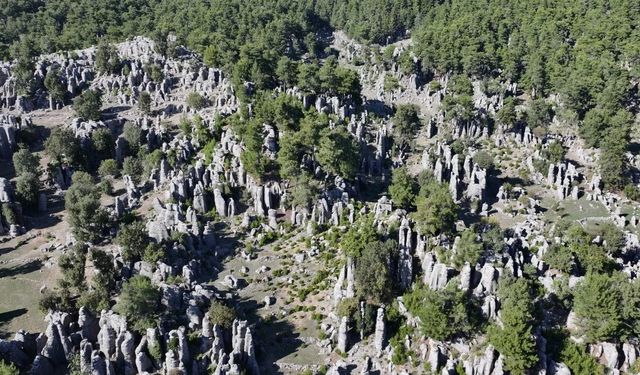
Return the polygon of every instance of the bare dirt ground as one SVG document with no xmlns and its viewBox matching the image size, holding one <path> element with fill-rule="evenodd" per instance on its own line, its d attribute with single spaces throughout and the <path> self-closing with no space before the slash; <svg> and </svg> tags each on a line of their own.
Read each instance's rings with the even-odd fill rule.
<svg viewBox="0 0 640 375">
<path fill-rule="evenodd" d="M 66 243 L 69 229 L 65 219 L 63 198 L 47 192 L 49 196 L 47 213 L 25 214 L 27 233 L 12 239 L 0 236 L 0 290 L 3 298 L 0 298 L 0 337 L 10 336 L 17 330 L 23 329 L 33 332 L 39 332 L 45 328 L 44 314 L 37 308 L 43 288 L 54 289 L 60 274 L 57 264 L 57 258 L 62 254 L 60 250 L 52 250 L 58 245 Z M 39 110 L 29 114 L 36 128 L 36 135 L 41 139 L 30 149 L 41 157 L 41 170 L 45 170 L 48 161 L 42 150 L 42 140 L 51 129 L 68 122 L 72 114 L 72 109 L 68 106 L 59 111 Z M 11 179 L 15 177 L 11 160 L 0 160 L 0 177 Z"/>
<path fill-rule="evenodd" d="M 54 202 L 47 213 L 32 217 L 27 217 L 31 230 L 21 236 L 12 239 L 0 238 L 0 290 L 3 296 L 0 300 L 0 336 L 5 338 L 21 328 L 32 332 L 39 332 L 45 328 L 44 314 L 37 308 L 41 295 L 41 288 L 53 288 L 60 274 L 57 265 L 57 259 L 62 251 L 45 251 L 44 249 L 65 243 L 68 231 L 68 226 L 64 220 L 64 214 L 60 211 L 64 202 Z"/>
<path fill-rule="evenodd" d="M 323 364 L 329 353 L 323 355 L 323 349 L 316 343 L 320 333 L 319 320 L 329 314 L 332 308 L 330 291 L 322 284 L 326 278 L 320 271 L 324 269 L 322 262 L 318 257 L 306 257 L 300 263 L 301 255 L 306 249 L 304 241 L 308 234 L 293 229 L 291 232 L 272 243 L 258 248 L 256 259 L 246 259 L 239 255 L 245 245 L 235 243 L 235 255 L 223 263 L 221 272 L 211 282 L 219 291 L 233 293 L 239 309 L 238 314 L 255 324 L 255 336 L 258 351 L 257 356 L 260 363 L 274 363 L 269 373 L 300 374 L 302 368 L 317 368 Z M 232 275 L 240 280 L 241 287 L 234 289 L 227 287 L 223 281 L 226 275 Z M 264 304 L 265 297 L 275 297 L 275 303 L 269 307 Z M 304 297 L 300 297 L 304 290 L 310 290 Z"/>
<path fill-rule="evenodd" d="M 40 109 L 29 113 L 33 123 L 35 125 L 43 126 L 47 128 L 53 128 L 61 125 L 70 123 L 73 116 L 73 111 L 71 106 L 66 106 L 59 110 L 53 111 Z"/>
</svg>

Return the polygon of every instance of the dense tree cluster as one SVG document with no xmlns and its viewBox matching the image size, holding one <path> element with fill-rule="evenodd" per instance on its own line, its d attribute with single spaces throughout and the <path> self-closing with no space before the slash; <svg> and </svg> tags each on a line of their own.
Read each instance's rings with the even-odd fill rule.
<svg viewBox="0 0 640 375">
<path fill-rule="evenodd" d="M 400 36 L 417 23 L 432 5 L 433 1 L 421 0 L 393 1 L 389 0 L 349 1 L 321 0 L 274 1 L 267 3 L 256 1 L 196 1 L 174 0 L 169 1 L 151 0 L 124 2 L 109 0 L 93 1 L 41 0 L 13 1 L 0 1 L 0 21 L 5 31 L 0 37 L 0 57 L 7 57 L 10 46 L 23 35 L 33 38 L 35 47 L 41 52 L 52 52 L 63 49 L 71 49 L 97 43 L 103 38 L 117 41 L 136 34 L 151 34 L 157 39 L 162 52 L 169 52 L 174 45 L 166 38 L 169 32 L 175 33 L 181 42 L 205 54 L 207 62 L 217 65 L 228 64 L 238 59 L 257 57 L 260 61 L 250 64 L 249 68 L 263 69 L 262 63 L 277 60 L 274 56 L 291 56 L 305 52 L 319 52 L 320 44 L 312 34 L 329 21 L 360 39 L 369 42 L 385 43 L 388 37 Z"/>
<path fill-rule="evenodd" d="M 581 133 L 590 145 L 602 147 L 604 157 L 600 159 L 603 179 L 611 188 L 622 188 L 627 182 L 625 153 L 632 116 L 628 112 L 635 96 L 631 83 L 638 74 L 637 11 L 629 1 L 571 1 L 552 3 L 540 0 L 523 3 L 492 0 L 485 4 L 467 0 L 440 2 L 422 0 L 314 1 L 221 1 L 149 0 L 126 3 L 109 0 L 77 2 L 28 0 L 17 3 L 9 1 L 0 2 L 0 18 L 4 31 L 0 37 L 0 56 L 17 58 L 18 89 L 25 94 L 33 90 L 33 58 L 37 53 L 82 47 L 99 42 L 97 61 L 100 72 L 116 72 L 121 66 L 108 42 L 139 34 L 153 36 L 160 52 L 172 55 L 177 44 L 183 44 L 203 54 L 205 63 L 231 71 L 236 86 L 250 80 L 260 89 L 297 85 L 303 90 L 353 96 L 360 90 L 357 76 L 350 70 L 335 66 L 335 60 L 327 59 L 321 66 L 315 58 L 324 55 L 325 40 L 319 36 L 328 28 L 344 29 L 349 34 L 366 42 L 385 43 L 391 37 L 402 36 L 409 27 L 416 43 L 412 51 L 421 58 L 420 71 L 429 74 L 461 73 L 452 78 L 451 93 L 443 102 L 448 118 L 467 122 L 474 116 L 469 83 L 461 85 L 467 76 L 517 82 L 538 99 L 555 92 L 561 93 L 562 106 L 575 112 L 581 125 Z M 551 117 L 544 100 L 533 100 L 525 119 L 531 128 L 544 128 Z M 516 120 L 513 99 L 508 99 L 497 117 L 500 123 L 513 124 Z M 63 100 L 60 82 L 53 70 L 45 83 L 53 100 Z M 397 57 L 401 71 L 419 72 L 407 52 Z M 160 79 L 159 70 L 151 66 L 145 68 L 154 80 Z M 95 111 L 78 110 L 81 117 L 94 118 L 99 116 Z M 147 111 L 146 98 L 141 109 Z M 412 130 L 403 126 L 400 131 Z"/>
<path fill-rule="evenodd" d="M 417 27 L 413 36 L 416 43 L 415 52 L 421 57 L 423 68 L 443 73 L 457 72 L 476 77 L 497 77 L 503 81 L 516 82 L 529 91 L 534 98 L 543 98 L 550 93 L 559 93 L 564 108 L 574 112 L 580 123 L 580 130 L 588 145 L 601 147 L 603 156 L 599 161 L 604 182 L 611 188 L 622 188 L 627 182 L 627 163 L 624 153 L 628 147 L 628 137 L 632 116 L 629 111 L 635 96 L 631 81 L 639 75 L 638 64 L 640 53 L 637 41 L 640 36 L 637 26 L 638 7 L 627 1 L 576 1 L 550 2 L 541 0 L 526 2 L 489 1 L 481 3 L 470 0 L 456 0 L 442 3 L 429 8 L 421 18 L 428 21 Z M 531 128 L 545 128 L 551 119 L 550 107 L 541 99 L 535 99 L 526 115 L 526 120 Z M 445 99 L 444 105 L 450 109 L 447 116 L 468 119 L 468 95 Z M 497 115 L 499 122 L 512 125 L 515 119 L 512 102 L 505 102 L 505 106 Z"/>
<path fill-rule="evenodd" d="M 383 44 L 396 37 L 403 36 L 407 30 L 420 23 L 427 11 L 434 6 L 435 1 L 423 0 L 375 0 L 361 1 L 351 0 L 345 1 L 335 0 L 315 1 L 317 13 L 331 21 L 336 27 L 344 30 L 354 37 L 364 41 Z"/>
<path fill-rule="evenodd" d="M 40 188 L 39 169 L 40 157 L 36 154 L 31 153 L 28 149 L 22 148 L 13 155 L 13 163 L 17 178 L 16 183 L 16 194 L 19 201 L 24 205 L 28 207 L 33 207 L 37 205 L 38 201 Z"/>
<path fill-rule="evenodd" d="M 147 329 L 155 325 L 155 320 L 159 314 L 161 305 L 160 303 L 161 293 L 152 283 L 150 279 L 144 276 L 138 275 L 129 279 L 123 284 L 121 294 L 115 308 L 117 312 L 125 316 L 129 321 L 133 322 L 133 328 L 138 331 L 143 332 Z"/>
<path fill-rule="evenodd" d="M 535 321 L 533 300 L 535 296 L 535 291 L 528 280 L 524 278 L 514 279 L 504 278 L 501 282 L 499 293 L 501 304 L 501 325 L 494 325 L 489 328 L 489 339 L 496 349 L 505 356 L 505 367 L 513 373 L 523 373 L 534 366 L 538 360 L 536 348 L 536 341 L 533 330 Z"/>
<path fill-rule="evenodd" d="M 105 210 L 101 207 L 100 200 L 101 193 L 92 176 L 84 172 L 76 172 L 73 176 L 73 182 L 65 196 L 65 208 L 69 215 L 69 220 L 74 236 L 81 241 L 95 241 L 100 238 L 103 229 L 107 221 L 107 215 Z"/>
<path fill-rule="evenodd" d="M 440 6 L 431 7 L 423 18 L 426 22 L 416 32 L 419 52 L 425 63 L 441 71 L 457 71 L 480 75 L 500 73 L 505 79 L 522 81 L 529 88 L 540 94 L 552 90 L 565 93 L 569 104 L 582 111 L 588 110 L 591 105 L 598 103 L 598 96 L 607 95 L 622 100 L 626 100 L 625 91 L 629 89 L 628 72 L 619 63 L 632 62 L 638 58 L 637 40 L 639 31 L 633 27 L 637 11 L 628 1 L 571 1 L 557 2 L 535 1 L 527 3 L 494 1 L 479 3 L 469 0 L 443 2 Z"/>
<path fill-rule="evenodd" d="M 438 340 L 449 340 L 455 337 L 468 335 L 478 331 L 482 328 L 480 319 L 481 315 L 477 300 L 472 296 L 456 288 L 452 284 L 447 289 L 438 291 L 432 290 L 422 285 L 404 296 L 407 306 L 411 313 L 420 319 L 422 332 L 428 337 Z"/>
<path fill-rule="evenodd" d="M 299 182 L 314 174 L 316 166 L 320 166 L 326 173 L 353 180 L 356 176 L 360 161 L 360 146 L 342 124 L 331 129 L 329 125 L 330 121 L 338 122 L 336 117 L 317 112 L 315 109 L 305 110 L 301 101 L 287 94 L 275 95 L 269 92 L 260 92 L 255 97 L 255 106 L 250 117 L 245 113 L 238 113 L 223 120 L 223 124 L 229 124 L 244 141 L 245 147 L 241 157 L 247 172 L 258 178 L 281 178 Z M 279 149 L 276 158 L 270 158 L 264 151 L 264 138 L 267 133 L 267 126 L 278 129 L 281 136 L 278 140 Z M 300 163 L 305 155 L 310 159 L 308 164 Z"/>
</svg>

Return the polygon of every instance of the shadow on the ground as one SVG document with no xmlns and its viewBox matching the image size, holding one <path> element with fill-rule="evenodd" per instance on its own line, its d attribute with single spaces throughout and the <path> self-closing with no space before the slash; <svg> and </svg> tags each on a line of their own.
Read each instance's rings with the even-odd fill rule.
<svg viewBox="0 0 640 375">
<path fill-rule="evenodd" d="M 15 318 L 27 313 L 28 310 L 25 308 L 19 308 L 13 310 L 0 313 L 0 324 L 4 324 L 7 323 Z"/>
<path fill-rule="evenodd" d="M 0 256 L 7 254 L 17 249 L 13 247 L 0 247 Z"/>
<path fill-rule="evenodd" d="M 531 184 L 531 183 L 526 181 L 523 179 L 519 177 L 512 177 L 508 177 L 500 178 L 499 181 L 500 181 L 500 185 L 505 185 L 503 184 L 508 183 L 512 185 L 512 186 L 516 186 L 525 187 Z"/>
<path fill-rule="evenodd" d="M 251 298 L 240 298 L 236 292 L 227 291 L 226 300 L 228 304 L 234 306 L 239 319 L 246 320 L 251 325 L 255 343 L 256 357 L 262 374 L 283 374 L 275 363 L 295 352 L 303 345 L 303 341 L 299 338 L 300 334 L 295 332 L 293 324 L 283 319 L 277 319 L 275 315 L 264 320 L 257 312 L 264 307 L 264 303 Z M 243 244 L 238 235 L 230 231 L 228 223 L 222 222 L 216 222 L 214 229 L 216 235 L 216 251 L 218 255 L 215 266 L 201 273 L 200 282 L 204 283 L 218 281 L 219 274 L 227 267 L 224 260 L 237 254 L 242 250 Z M 211 286 L 217 290 L 217 286 Z"/>
<path fill-rule="evenodd" d="M 29 311 L 25 308 L 18 308 L 16 309 L 0 313 L 0 326 L 4 326 L 11 322 L 12 320 L 25 314 Z M 13 333 L 0 328 L 0 338 L 6 338 L 10 337 Z"/>
<path fill-rule="evenodd" d="M 393 114 L 392 108 L 385 104 L 385 102 L 375 99 L 371 99 L 366 101 L 364 105 L 367 111 L 374 113 L 382 117 Z"/>
<path fill-rule="evenodd" d="M 302 346 L 303 342 L 299 337 L 299 333 L 295 332 L 292 324 L 285 320 L 275 320 L 271 321 L 262 321 L 256 324 L 255 335 L 258 346 L 256 356 L 264 374 L 283 374 L 275 363 L 278 361 L 297 351 Z"/>
<path fill-rule="evenodd" d="M 122 106 L 117 106 L 111 107 L 107 109 L 102 112 L 102 117 L 107 119 L 111 119 L 117 117 L 116 115 L 119 113 L 129 110 L 133 107 L 132 106 L 128 106 L 120 105 Z"/>
<path fill-rule="evenodd" d="M 43 229 L 55 226 L 56 225 L 61 222 L 61 218 L 48 214 L 36 216 L 31 217 L 29 221 L 31 229 Z"/>
<path fill-rule="evenodd" d="M 303 345 L 303 341 L 299 338 L 300 334 L 294 331 L 294 326 L 289 322 L 283 319 L 277 319 L 274 315 L 265 320 L 257 314 L 258 310 L 263 307 L 263 303 L 250 299 L 237 299 L 237 295 L 230 303 L 234 304 L 239 318 L 247 320 L 252 327 L 253 334 L 256 345 L 256 357 L 261 368 L 261 373 L 266 374 L 283 374 L 276 362 L 297 351 Z"/>
<path fill-rule="evenodd" d="M 35 259 L 23 264 L 13 267 L 0 269 L 0 278 L 7 277 L 12 277 L 17 275 L 26 274 L 39 270 L 43 264 L 41 260 Z"/>
</svg>

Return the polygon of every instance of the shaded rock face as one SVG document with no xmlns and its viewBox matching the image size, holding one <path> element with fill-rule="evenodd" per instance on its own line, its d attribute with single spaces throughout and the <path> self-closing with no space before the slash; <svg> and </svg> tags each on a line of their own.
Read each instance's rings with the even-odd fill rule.
<svg viewBox="0 0 640 375">
<path fill-rule="evenodd" d="M 473 201 L 483 202 L 487 199 L 486 192 L 488 187 L 487 182 L 487 171 L 471 161 L 471 157 L 467 155 L 463 163 L 459 155 L 455 154 L 449 145 L 438 142 L 433 148 L 426 148 L 422 156 L 421 166 L 425 169 L 433 173 L 435 178 L 438 182 L 447 184 L 452 197 L 455 201 L 459 201 L 463 196 Z"/>
<path fill-rule="evenodd" d="M 348 339 L 347 335 L 348 333 L 348 321 L 347 317 L 342 317 L 338 330 L 337 344 L 336 348 L 343 353 L 347 352 Z"/>
<path fill-rule="evenodd" d="M 54 372 L 54 368 L 50 360 L 43 356 L 37 355 L 34 360 L 28 375 L 49 375 Z"/>
<path fill-rule="evenodd" d="M 22 367 L 26 366 L 29 362 L 29 358 L 16 341 L 0 340 L 0 357 L 5 359 L 9 362 L 14 363 Z"/>
<path fill-rule="evenodd" d="M 16 147 L 17 147 L 15 135 L 16 131 L 30 124 L 30 119 L 27 117 L 20 121 L 12 115 L 8 114 L 0 114 L 0 159 L 10 160 Z"/>
<path fill-rule="evenodd" d="M 47 340 L 41 352 L 42 356 L 50 360 L 53 365 L 58 366 L 63 366 L 67 363 L 66 358 L 65 352 L 62 341 L 63 340 L 57 327 L 54 323 L 50 323 L 45 333 Z"/>
<path fill-rule="evenodd" d="M 382 308 L 378 308 L 374 336 L 374 345 L 375 349 L 379 357 L 384 349 L 385 344 L 385 340 L 386 330 L 384 312 L 384 308 L 380 307 Z"/>
<path fill-rule="evenodd" d="M 10 181 L 5 178 L 0 178 L 0 203 L 9 203 L 13 202 L 13 189 L 12 189 Z"/>
<path fill-rule="evenodd" d="M 74 353 L 78 353 L 80 370 L 84 373 L 109 375 L 114 374 L 131 375 L 141 373 L 168 372 L 177 371 L 181 373 L 206 373 L 211 364 L 219 366 L 223 374 L 243 372 L 254 375 L 260 374 L 252 328 L 246 321 L 235 320 L 229 333 L 230 341 L 225 338 L 226 334 L 218 325 L 212 327 L 207 316 L 198 319 L 202 327 L 202 335 L 199 339 L 200 345 L 192 345 L 187 336 L 187 328 L 183 326 L 162 335 L 158 329 L 149 328 L 144 335 L 134 333 L 127 329 L 127 323 L 123 317 L 108 311 L 103 311 L 98 319 L 90 315 L 85 309 L 81 309 L 78 320 L 67 314 L 53 313 L 46 318 L 51 322 L 46 331 L 38 340 L 41 348 L 36 356 L 36 338 L 22 331 L 18 333 L 15 340 L 0 340 L 0 358 L 30 370 L 29 374 L 51 375 L 67 368 L 68 360 Z M 168 348 L 162 359 L 153 355 L 163 348 Z M 229 343 L 231 351 L 225 353 L 225 342 Z M 94 324 L 98 326 L 99 332 L 93 335 Z M 74 329 L 73 340 L 66 332 Z M 192 353 L 193 348 L 197 348 L 197 353 Z"/>
<path fill-rule="evenodd" d="M 424 283 L 432 290 L 437 290 L 441 289 L 445 287 L 448 281 L 449 272 L 448 267 L 444 264 L 437 261 L 435 254 L 429 253 L 425 255 L 422 265 L 424 275 L 423 278 Z"/>
<path fill-rule="evenodd" d="M 412 232 L 407 218 L 403 218 L 399 231 L 399 249 L 398 274 L 399 284 L 402 289 L 406 289 L 410 286 L 413 279 L 413 258 L 411 252 L 413 247 L 412 238 Z"/>
</svg>

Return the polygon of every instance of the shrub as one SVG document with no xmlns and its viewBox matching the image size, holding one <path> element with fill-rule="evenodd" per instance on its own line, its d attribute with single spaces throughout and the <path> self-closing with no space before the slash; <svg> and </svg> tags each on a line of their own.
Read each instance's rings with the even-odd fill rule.
<svg viewBox="0 0 640 375">
<path fill-rule="evenodd" d="M 155 324 L 155 320 L 160 309 L 160 299 L 161 293 L 156 287 L 152 285 L 151 280 L 144 276 L 138 275 L 129 279 L 123 284 L 120 298 L 115 307 L 116 311 L 124 316 L 133 323 L 133 328 L 139 332 L 144 332 L 147 328 L 151 327 Z"/>
<path fill-rule="evenodd" d="M 501 354 L 505 356 L 505 367 L 514 373 L 525 373 L 527 369 L 532 368 L 538 361 L 535 338 L 533 334 L 534 319 L 532 298 L 533 291 L 527 280 L 523 278 L 517 279 L 503 279 L 500 284 L 499 295 L 502 307 L 501 314 L 502 326 L 494 325 L 489 328 L 489 340 Z"/>
<path fill-rule="evenodd" d="M 100 120 L 101 114 L 102 99 L 102 95 L 99 91 L 90 89 L 85 91 L 79 96 L 75 98 L 73 103 L 73 107 L 78 117 L 82 118 L 86 120 L 92 120 L 96 121 Z"/>
<path fill-rule="evenodd" d="M 15 365 L 11 363 L 7 364 L 2 360 L 0 360 L 0 375 L 18 375 L 21 373 L 20 372 Z"/>
<path fill-rule="evenodd" d="M 140 128 L 129 122 L 124 124 L 122 136 L 126 141 L 129 148 L 129 155 L 137 154 L 139 148 L 142 142 L 142 131 Z"/>
<path fill-rule="evenodd" d="M 54 162 L 74 165 L 79 164 L 80 160 L 82 159 L 80 145 L 79 141 L 75 138 L 74 134 L 68 129 L 60 127 L 56 127 L 51 133 L 44 143 L 45 152 Z"/>
<path fill-rule="evenodd" d="M 99 175 L 104 178 L 105 177 L 117 177 L 119 174 L 119 168 L 117 163 L 116 160 L 112 159 L 108 159 L 102 161 L 98 170 Z"/>
<path fill-rule="evenodd" d="M 39 199 L 40 183 L 38 176 L 34 173 L 30 172 L 25 172 L 19 176 L 16 182 L 16 194 L 19 201 L 24 205 L 30 207 L 36 207 Z"/>
<path fill-rule="evenodd" d="M 387 73 L 384 77 L 383 86 L 383 90 L 388 93 L 396 90 L 400 88 L 401 87 L 399 82 L 397 78 Z"/>
<path fill-rule="evenodd" d="M 123 162 L 122 173 L 131 177 L 132 181 L 136 184 L 138 184 L 142 181 L 144 172 L 144 168 L 142 163 L 138 157 L 126 157 Z"/>
<path fill-rule="evenodd" d="M 150 94 L 147 92 L 141 92 L 138 101 L 138 106 L 141 112 L 145 114 L 149 114 L 151 111 L 151 102 L 152 102 Z"/>
<path fill-rule="evenodd" d="M 483 150 L 477 152 L 476 153 L 473 157 L 473 161 L 481 168 L 488 170 L 488 171 L 492 169 L 494 165 L 494 161 L 492 156 L 487 152 Z"/>
<path fill-rule="evenodd" d="M 93 241 L 99 238 L 107 220 L 106 212 L 101 208 L 100 199 L 101 193 L 93 178 L 88 174 L 84 172 L 76 172 L 73 176 L 73 181 L 65 196 L 65 208 L 69 215 L 69 219 L 75 238 L 81 241 Z"/>
<path fill-rule="evenodd" d="M 412 314 L 420 318 L 421 322 L 421 330 L 427 336 L 439 340 L 448 340 L 456 336 L 461 336 L 468 335 L 480 329 L 481 325 L 477 318 L 480 315 L 478 306 L 475 300 L 461 291 L 448 288 L 444 290 L 435 291 L 423 285 L 420 286 L 404 296 L 407 307 Z"/>
<path fill-rule="evenodd" d="M 114 153 L 114 140 L 113 135 L 108 128 L 101 128 L 94 131 L 91 135 L 91 139 L 93 147 L 96 152 L 99 159 L 107 159 L 112 157 Z"/>
<path fill-rule="evenodd" d="M 16 175 L 19 176 L 25 173 L 29 172 L 35 174 L 37 173 L 40 161 L 40 157 L 38 155 L 31 153 L 27 148 L 22 148 L 13 154 L 13 163 Z"/>
<path fill-rule="evenodd" d="M 227 306 L 220 301 L 214 300 L 212 302 L 208 312 L 209 314 L 209 318 L 212 324 L 217 325 L 225 329 L 231 328 L 232 324 L 236 317 L 236 311 L 231 307 Z"/>
<path fill-rule="evenodd" d="M 206 100 L 203 96 L 196 92 L 192 92 L 187 95 L 186 102 L 187 106 L 196 110 L 200 110 L 206 106 Z"/>
<path fill-rule="evenodd" d="M 121 225 L 116 238 L 116 242 L 122 247 L 122 256 L 125 261 L 135 261 L 141 258 L 149 241 L 145 225 L 142 221 L 136 221 L 132 223 Z"/>
<path fill-rule="evenodd" d="M 389 191 L 392 201 L 397 205 L 406 209 L 410 208 L 414 205 L 417 189 L 417 185 L 413 177 L 408 174 L 406 168 L 397 168 L 393 170 L 392 177 L 392 181 L 389 187 Z"/>
<path fill-rule="evenodd" d="M 457 268 L 461 267 L 466 263 L 473 265 L 477 263 L 482 255 L 484 246 L 478 239 L 477 235 L 473 229 L 468 228 L 463 231 L 460 238 L 456 246 L 456 251 L 453 257 L 453 263 Z"/>
</svg>

